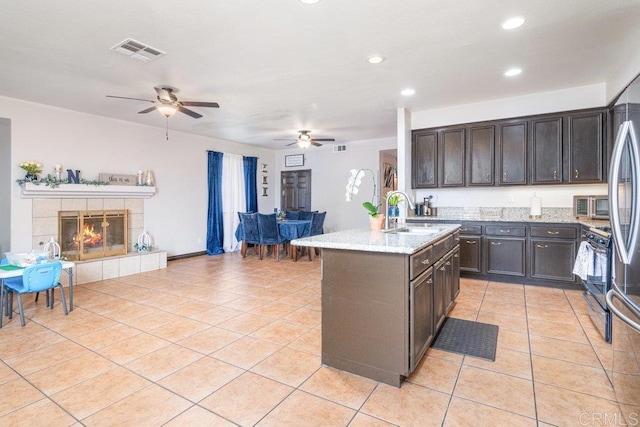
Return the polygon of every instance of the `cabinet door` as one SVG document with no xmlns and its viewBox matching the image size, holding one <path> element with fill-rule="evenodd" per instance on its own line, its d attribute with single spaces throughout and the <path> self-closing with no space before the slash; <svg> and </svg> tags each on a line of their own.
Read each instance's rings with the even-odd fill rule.
<svg viewBox="0 0 640 427">
<path fill-rule="evenodd" d="M 531 239 L 531 277 L 535 278 L 574 282 L 575 278 L 572 272 L 574 263 L 576 256 L 576 245 L 574 240 L 557 240 Z"/>
<path fill-rule="evenodd" d="M 481 272 L 481 237 L 461 236 L 460 239 L 460 249 L 459 247 L 460 255 L 459 259 L 460 265 L 460 270 L 472 272 Z"/>
<path fill-rule="evenodd" d="M 450 252 L 446 257 L 444 261 L 444 265 L 440 268 L 444 268 L 445 274 L 445 283 L 443 297 L 443 304 L 445 315 L 449 312 L 452 307 L 453 303 L 453 297 L 452 299 L 453 291 L 453 252 Z"/>
<path fill-rule="evenodd" d="M 433 322 L 435 331 L 438 331 L 445 319 L 444 295 L 446 284 L 446 268 L 444 264 L 444 258 L 435 264 L 433 272 L 433 282 L 434 287 L 433 292 Z"/>
<path fill-rule="evenodd" d="M 490 186 L 494 184 L 494 165 L 495 127 L 491 125 L 490 126 L 472 127 L 468 129 L 468 157 L 467 162 L 468 166 L 467 177 L 468 186 Z"/>
<path fill-rule="evenodd" d="M 566 144 L 569 158 L 567 174 L 568 182 L 574 183 L 605 182 L 603 163 L 604 142 L 603 139 L 603 126 L 604 114 L 601 110 L 595 112 L 568 114 L 566 121 Z"/>
<path fill-rule="evenodd" d="M 437 162 L 438 134 L 434 131 L 414 131 L 412 141 L 412 188 L 430 188 L 437 187 L 438 183 L 437 178 Z"/>
<path fill-rule="evenodd" d="M 453 266 L 452 271 L 452 294 L 451 299 L 453 303 L 458 296 L 460 289 L 460 246 L 453 250 L 453 257 L 452 262 Z"/>
<path fill-rule="evenodd" d="M 440 132 L 441 171 L 440 176 L 440 187 L 464 186 L 465 154 L 465 129 L 453 129 L 451 130 L 445 130 Z"/>
<path fill-rule="evenodd" d="M 514 239 L 486 237 L 486 243 L 487 273 L 492 274 L 501 274 L 519 276 L 525 276 L 525 239 Z"/>
<path fill-rule="evenodd" d="M 531 184 L 562 183 L 562 138 L 563 122 L 562 117 L 550 117 L 548 118 L 534 119 L 531 123 Z"/>
<path fill-rule="evenodd" d="M 431 267 L 410 284 L 410 371 L 414 370 L 433 339 L 434 335 L 433 312 L 433 270 Z"/>
<path fill-rule="evenodd" d="M 498 140 L 498 152 L 497 175 L 496 181 L 500 185 L 522 185 L 527 183 L 527 121 L 511 121 L 497 124 Z"/>
</svg>

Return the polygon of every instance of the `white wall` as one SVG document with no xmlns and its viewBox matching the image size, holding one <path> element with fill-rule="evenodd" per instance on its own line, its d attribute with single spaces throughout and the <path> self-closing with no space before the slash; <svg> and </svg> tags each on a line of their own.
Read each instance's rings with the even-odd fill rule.
<svg viewBox="0 0 640 427">
<path fill-rule="evenodd" d="M 372 174 L 367 171 L 357 194 L 350 203 L 345 200 L 346 187 L 350 174 L 350 170 L 368 168 L 376 172 L 376 185 L 379 185 L 379 151 L 396 148 L 396 138 L 386 138 L 373 140 L 349 142 L 346 151 L 337 153 L 331 151 L 331 145 L 326 144 L 322 147 L 311 147 L 305 150 L 281 150 L 276 153 L 276 169 L 281 170 L 312 169 L 312 210 L 327 211 L 325 222 L 325 232 L 335 231 L 361 227 L 369 227 L 368 214 L 362 206 L 363 201 L 371 201 L 373 190 Z M 300 154 L 305 154 L 305 166 L 297 168 L 284 168 L 284 162 L 285 155 Z M 273 207 L 279 207 L 279 196 L 276 201 Z M 279 178 L 276 193 L 279 195 Z"/>
<path fill-rule="evenodd" d="M 3 200 L 0 204 L 0 258 L 4 257 L 4 253 L 10 251 L 11 217 L 11 189 L 9 185 L 2 185 L 0 188 L 0 200 Z M 0 182 L 9 182 L 11 178 L 11 120 L 0 118 Z"/>
<path fill-rule="evenodd" d="M 431 110 L 412 112 L 411 129 L 418 129 L 498 119 L 606 106 L 606 85 L 602 83 L 593 85 L 540 93 Z M 607 187 L 603 184 L 588 185 L 519 186 L 501 187 L 436 189 L 432 190 L 416 190 L 415 194 L 418 201 L 431 194 L 436 197 L 435 206 L 446 207 L 468 207 L 472 206 L 491 207 L 527 207 L 534 192 L 540 197 L 543 207 L 571 207 L 574 194 L 607 194 Z"/>
<path fill-rule="evenodd" d="M 259 157 L 259 163 L 274 164 L 275 151 L 169 130 L 169 140 L 165 141 L 165 129 L 141 125 L 8 98 L 0 96 L 0 116 L 11 120 L 12 139 L 11 150 L 11 178 L 1 180 L 11 191 L 11 250 L 30 250 L 32 230 L 31 199 L 20 199 L 20 187 L 14 182 L 25 175 L 18 165 L 20 161 L 37 160 L 44 164 L 45 173 L 52 172 L 54 164 L 62 164 L 64 168 L 79 169 L 85 179 L 97 179 L 100 172 L 134 174 L 140 169 L 152 169 L 156 178 L 157 194 L 145 202 L 145 227 L 153 237 L 156 247 L 167 251 L 169 256 L 196 252 L 205 250 L 207 211 L 207 150 L 212 150 Z M 264 212 L 273 208 L 274 197 L 272 192 L 268 197 L 258 197 L 259 209 Z M 274 182 L 276 175 L 274 168 L 269 167 L 269 182 Z M 160 116 L 159 124 L 165 124 Z"/>
</svg>

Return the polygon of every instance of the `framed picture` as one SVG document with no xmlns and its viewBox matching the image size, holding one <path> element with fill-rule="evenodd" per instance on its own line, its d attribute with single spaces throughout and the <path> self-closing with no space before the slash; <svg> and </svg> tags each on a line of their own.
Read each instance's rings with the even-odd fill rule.
<svg viewBox="0 0 640 427">
<path fill-rule="evenodd" d="M 269 171 L 267 169 L 268 167 L 266 163 L 262 163 L 261 166 L 261 172 L 266 173 Z"/>
<path fill-rule="evenodd" d="M 296 155 L 286 155 L 285 158 L 285 167 L 289 167 L 304 166 L 304 154 L 298 154 Z"/>
<path fill-rule="evenodd" d="M 267 176 L 265 175 L 263 175 L 262 178 L 262 184 L 264 185 L 268 184 L 267 180 Z"/>
</svg>

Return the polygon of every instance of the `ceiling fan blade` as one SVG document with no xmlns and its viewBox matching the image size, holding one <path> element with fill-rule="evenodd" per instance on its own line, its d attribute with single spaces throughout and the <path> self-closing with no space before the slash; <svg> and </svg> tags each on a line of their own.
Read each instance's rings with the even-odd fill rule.
<svg viewBox="0 0 640 427">
<path fill-rule="evenodd" d="M 149 108 L 138 112 L 138 114 L 144 114 L 148 113 L 157 109 L 156 106 L 154 106 Z"/>
<path fill-rule="evenodd" d="M 192 117 L 197 119 L 203 117 L 202 115 L 193 111 L 182 107 L 178 107 L 178 111 L 179 111 Z"/>
<path fill-rule="evenodd" d="M 154 87 L 159 99 L 166 100 L 164 101 L 170 102 L 174 101 L 171 96 L 171 91 L 164 88 Z"/>
<path fill-rule="evenodd" d="M 154 103 L 155 101 L 143 99 L 138 98 L 124 97 L 118 96 L 106 95 L 106 97 L 108 97 L 122 99 L 134 100 L 148 102 Z"/>
<path fill-rule="evenodd" d="M 335 139 L 331 138 L 312 138 L 313 141 L 320 141 L 335 142 Z"/>
<path fill-rule="evenodd" d="M 286 146 L 291 146 L 297 144 L 297 141 L 293 142 L 289 144 L 284 145 Z"/>
<path fill-rule="evenodd" d="M 272 140 L 277 141 L 292 141 L 295 139 L 289 138 L 275 138 Z"/>
<path fill-rule="evenodd" d="M 317 143 L 316 141 L 318 140 L 311 140 L 310 144 L 311 142 L 311 146 L 312 145 L 319 147 L 323 145 L 324 144 Z"/>
<path fill-rule="evenodd" d="M 185 106 L 193 106 L 204 107 L 219 108 L 219 104 L 214 102 L 207 102 L 187 101 L 181 101 L 182 105 Z"/>
</svg>

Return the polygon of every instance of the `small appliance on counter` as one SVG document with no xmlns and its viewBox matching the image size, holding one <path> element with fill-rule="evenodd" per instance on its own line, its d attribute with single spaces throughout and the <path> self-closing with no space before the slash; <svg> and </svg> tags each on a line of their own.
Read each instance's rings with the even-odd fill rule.
<svg viewBox="0 0 640 427">
<path fill-rule="evenodd" d="M 424 198 L 424 203 L 416 203 L 414 211 L 416 216 L 429 216 L 429 217 L 437 215 L 437 208 L 433 207 L 431 201 L 431 200 L 434 197 L 430 195 L 430 196 Z"/>
</svg>

